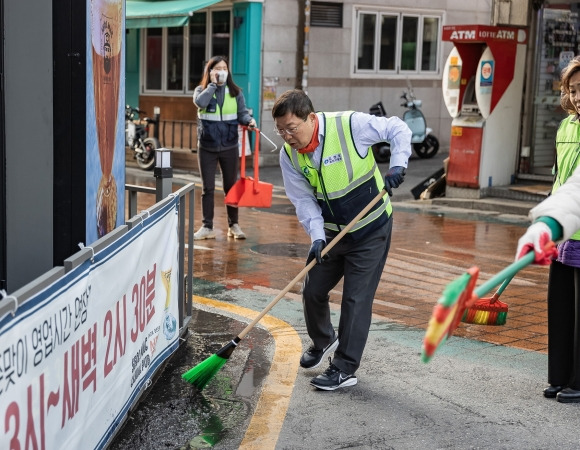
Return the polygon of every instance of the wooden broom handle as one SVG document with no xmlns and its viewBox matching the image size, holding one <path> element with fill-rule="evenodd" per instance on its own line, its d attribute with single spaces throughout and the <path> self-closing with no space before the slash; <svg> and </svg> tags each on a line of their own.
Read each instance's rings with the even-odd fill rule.
<svg viewBox="0 0 580 450">
<path fill-rule="evenodd" d="M 306 274 L 316 263 L 315 257 L 310 263 L 303 268 L 300 272 L 256 317 L 238 336 L 242 340 L 247 334 L 261 319 L 299 280 L 303 278 Z M 368 205 L 355 216 L 350 223 L 346 225 L 332 241 L 322 250 L 321 255 L 323 256 L 330 251 L 359 220 L 366 215 L 369 210 L 386 194 L 386 190 L 384 188 Z"/>
</svg>

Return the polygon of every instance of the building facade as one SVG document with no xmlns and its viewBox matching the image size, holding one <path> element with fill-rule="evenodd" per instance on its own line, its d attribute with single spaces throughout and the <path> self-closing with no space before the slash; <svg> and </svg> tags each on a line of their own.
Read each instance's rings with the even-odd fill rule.
<svg viewBox="0 0 580 450">
<path fill-rule="evenodd" d="M 474 0 L 458 2 L 451 7 L 446 0 L 424 2 L 424 6 L 410 8 L 399 1 L 370 0 L 363 4 L 349 0 L 338 2 L 271 0 L 249 2 L 225 0 L 195 12 L 183 27 L 155 27 L 135 29 L 130 26 L 130 10 L 128 5 L 127 64 L 127 103 L 136 103 L 147 112 L 160 105 L 163 119 L 175 125 L 176 121 L 194 121 L 197 113 L 190 97 L 199 80 L 204 61 L 216 54 L 229 54 L 233 74 L 237 83 L 243 88 L 247 102 L 264 133 L 275 140 L 270 112 L 274 99 L 287 89 L 302 88 L 311 96 L 316 109 L 329 111 L 347 109 L 368 111 L 372 104 L 382 101 L 389 115 L 403 115 L 400 97 L 409 82 L 422 102 L 427 122 L 444 147 L 448 142 L 450 121 L 441 98 L 441 70 L 450 46 L 441 41 L 442 25 L 467 23 L 488 24 L 490 20 L 490 4 Z M 182 147 L 182 140 L 176 142 L 170 134 L 166 121 L 165 140 Z M 191 147 L 195 148 L 195 136 L 191 136 Z M 190 146 L 189 139 L 183 146 Z"/>
<path fill-rule="evenodd" d="M 515 25 L 527 28 L 529 32 L 520 144 L 514 151 L 520 164 L 513 169 L 519 177 L 548 177 L 553 163 L 555 127 L 564 114 L 557 105 L 559 72 L 568 57 L 578 54 L 578 2 L 566 0 L 519 0 L 482 2 L 478 0 L 434 0 L 417 2 L 412 6 L 397 0 L 333 1 L 288 0 L 173 0 L 169 2 L 126 0 L 125 71 L 125 102 L 153 114 L 153 106 L 159 106 L 168 130 L 180 138 L 179 147 L 196 149 L 195 121 L 196 111 L 191 98 L 205 61 L 214 54 L 227 54 L 237 83 L 243 88 L 247 102 L 264 133 L 277 143 L 282 143 L 274 133 L 270 112 L 275 98 L 287 89 L 302 88 L 309 93 L 317 110 L 368 110 L 372 104 L 382 101 L 389 115 L 401 116 L 400 95 L 410 81 L 417 97 L 421 99 L 427 122 L 444 147 L 449 144 L 451 120 L 442 99 L 441 81 L 443 65 L 452 45 L 441 41 L 441 27 L 456 24 Z M 85 177 L 86 107 L 83 93 L 87 91 L 86 16 L 90 0 L 7 2 L 0 0 L 0 20 L 4 38 L 0 58 L 3 76 L 0 94 L 0 245 L 0 289 L 14 290 L 48 271 L 74 252 L 83 238 L 77 223 L 83 223 Z M 264 164 L 276 164 L 277 154 L 264 152 Z M 176 11 L 152 10 L 172 4 Z M 43 39 L 29 39 L 31 28 Z M 161 140 L 170 147 L 167 129 Z"/>
</svg>

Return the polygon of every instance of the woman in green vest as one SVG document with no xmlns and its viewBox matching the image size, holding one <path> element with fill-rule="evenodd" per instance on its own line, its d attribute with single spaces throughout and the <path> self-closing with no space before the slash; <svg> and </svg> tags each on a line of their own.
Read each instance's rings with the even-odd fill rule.
<svg viewBox="0 0 580 450">
<path fill-rule="evenodd" d="M 193 94 L 193 101 L 198 109 L 198 159 L 202 184 L 202 225 L 194 235 L 194 240 L 213 239 L 217 236 L 214 229 L 214 202 L 216 170 L 218 163 L 221 169 L 224 193 L 227 194 L 237 179 L 239 157 L 238 140 L 238 124 L 255 127 L 256 123 L 247 110 L 242 90 L 234 82 L 225 57 L 221 56 L 214 56 L 205 65 L 203 77 Z M 227 236 L 237 239 L 245 239 L 245 235 L 238 224 L 238 208 L 226 205 L 228 224 Z"/>
<path fill-rule="evenodd" d="M 558 402 L 571 403 L 580 402 L 580 230 L 571 235 L 568 225 L 568 239 L 558 244 L 558 254 L 556 259 L 544 258 L 541 252 L 536 251 L 536 263 L 550 264 L 547 300 L 548 322 L 548 385 L 542 393 L 548 398 L 557 398 Z M 556 156 L 555 175 L 552 194 L 557 194 L 562 186 L 566 183 L 565 190 L 575 189 L 575 199 L 580 198 L 577 181 L 566 182 L 580 165 L 580 57 L 575 57 L 568 65 L 561 75 L 561 106 L 570 115 L 560 123 L 556 138 Z M 536 221 L 519 241 L 517 257 L 523 256 L 530 248 L 530 241 L 537 243 L 532 246 L 537 249 L 542 241 L 559 239 L 561 234 L 554 219 L 547 217 L 535 217 L 539 214 L 532 210 L 531 214 Z M 550 202 L 552 210 L 558 206 L 561 210 L 560 224 L 566 223 L 573 214 L 572 203 L 563 196 L 561 201 L 554 196 L 554 200 Z M 548 216 L 557 216 L 557 214 L 544 214 Z"/>
</svg>

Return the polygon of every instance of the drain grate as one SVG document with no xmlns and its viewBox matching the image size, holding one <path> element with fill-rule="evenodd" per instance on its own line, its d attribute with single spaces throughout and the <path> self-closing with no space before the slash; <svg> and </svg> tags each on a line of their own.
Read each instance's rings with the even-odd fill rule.
<svg viewBox="0 0 580 450">
<path fill-rule="evenodd" d="M 307 244 L 285 243 L 276 243 L 272 244 L 261 244 L 251 247 L 250 250 L 255 253 L 270 256 L 275 256 L 290 257 L 305 258 L 307 257 L 310 246 Z"/>
</svg>

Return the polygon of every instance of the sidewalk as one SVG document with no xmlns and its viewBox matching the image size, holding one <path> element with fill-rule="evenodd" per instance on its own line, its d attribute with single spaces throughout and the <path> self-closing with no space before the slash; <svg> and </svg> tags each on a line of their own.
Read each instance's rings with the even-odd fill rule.
<svg viewBox="0 0 580 450">
<path fill-rule="evenodd" d="M 513 262 L 518 237 L 524 233 L 527 217 L 515 214 L 487 214 L 475 210 L 419 208 L 409 206 L 423 202 L 395 201 L 402 188 L 397 190 L 394 200 L 394 228 L 390 254 L 375 298 L 372 325 L 356 386 L 332 392 L 317 392 L 308 383 L 319 371 L 298 369 L 297 362 L 301 353 L 310 343 L 304 326 L 299 281 L 248 335 L 215 379 L 200 393 L 183 385 L 180 375 L 206 358 L 239 333 L 301 270 L 310 244 L 281 188 L 278 177 L 271 208 L 240 208 L 240 224 L 248 239 L 241 241 L 228 238 L 222 192 L 216 193 L 215 240 L 196 241 L 194 255 L 194 286 L 196 314 L 183 358 L 179 359 L 171 372 L 167 374 L 169 390 L 177 393 L 179 400 L 165 399 L 180 404 L 190 395 L 189 409 L 195 411 L 208 402 L 219 426 L 213 428 L 214 448 L 291 449 L 336 448 L 401 449 L 513 449 L 578 448 L 577 423 L 578 405 L 564 405 L 542 397 L 547 377 L 547 321 L 545 301 L 548 272 L 546 267 L 528 267 L 519 272 L 500 298 L 510 306 L 506 326 L 484 326 L 461 323 L 453 337 L 445 343 L 427 365 L 419 361 L 422 341 L 433 307 L 446 285 L 474 265 L 480 268 L 479 285 Z M 172 424 L 172 436 L 190 436 L 188 442 L 197 442 L 210 431 L 193 428 L 179 421 Z M 156 439 L 155 423 L 160 435 L 169 427 L 166 421 L 152 418 L 145 431 L 153 449 L 168 445 Z M 340 283 L 330 294 L 332 321 L 337 327 L 342 288 Z M 196 190 L 195 206 L 196 226 L 200 224 L 200 189 Z M 196 175 L 177 173 L 175 180 L 196 181 Z M 155 416 L 156 407 L 143 407 L 141 414 Z M 179 440 L 173 447 L 202 448 Z"/>
</svg>

